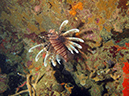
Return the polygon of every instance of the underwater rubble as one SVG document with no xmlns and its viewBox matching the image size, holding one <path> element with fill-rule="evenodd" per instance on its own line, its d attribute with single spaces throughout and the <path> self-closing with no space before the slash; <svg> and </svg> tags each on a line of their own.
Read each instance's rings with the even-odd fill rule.
<svg viewBox="0 0 129 96">
<path fill-rule="evenodd" d="M 2 0 L 0 4 L 0 96 L 65 96 L 129 96 L 129 31 L 129 0 L 10 0 Z M 30 48 L 34 49 L 32 53 L 28 52 Z M 39 56 L 37 61 L 35 61 L 35 56 Z M 66 50 L 62 52 L 60 49 L 62 48 Z M 46 59 L 47 65 L 43 63 Z M 65 56 L 69 57 L 66 60 Z M 51 54 L 47 54 L 48 51 Z M 43 46 L 37 45 L 42 44 Z M 33 46 L 38 46 L 34 48 Z M 65 55 L 64 57 L 63 52 Z"/>
</svg>

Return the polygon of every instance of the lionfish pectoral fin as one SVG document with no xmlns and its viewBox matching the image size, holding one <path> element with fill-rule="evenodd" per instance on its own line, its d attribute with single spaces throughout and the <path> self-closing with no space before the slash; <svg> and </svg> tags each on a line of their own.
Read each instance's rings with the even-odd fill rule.
<svg viewBox="0 0 129 96">
<path fill-rule="evenodd" d="M 67 45 L 68 50 L 73 54 L 74 54 L 73 50 L 68 46 Z"/>
<path fill-rule="evenodd" d="M 69 42 L 70 44 L 81 49 L 82 49 L 82 46 L 74 42 L 70 41 Z"/>
<path fill-rule="evenodd" d="M 60 26 L 59 28 L 59 32 L 63 30 L 62 29 L 64 28 L 64 25 L 65 27 L 68 22 L 68 20 L 64 20 Z"/>
<path fill-rule="evenodd" d="M 60 63 L 61 59 L 57 53 L 56 58 L 57 61 L 60 65 L 61 63 L 61 61 Z"/>
<path fill-rule="evenodd" d="M 56 66 L 56 62 L 52 59 L 51 58 L 52 65 L 55 67 Z"/>
<path fill-rule="evenodd" d="M 44 44 L 39 44 L 35 46 L 34 46 L 28 50 L 28 52 L 32 52 L 34 48 L 35 49 L 37 47 L 44 46 Z"/>
<path fill-rule="evenodd" d="M 70 44 L 71 49 L 73 49 L 76 53 L 80 53 L 79 52 L 74 46 Z"/>
<path fill-rule="evenodd" d="M 66 37 L 67 40 L 71 40 L 79 42 L 82 42 L 83 44 L 84 40 L 76 37 Z"/>
<path fill-rule="evenodd" d="M 49 53 L 48 54 L 48 50 L 44 59 L 44 66 L 46 67 L 47 66 L 47 62 L 51 56 L 53 54 Z"/>
<path fill-rule="evenodd" d="M 79 32 L 79 29 L 72 29 L 70 30 L 69 30 L 62 34 L 63 36 L 67 36 L 66 35 L 75 33 Z"/>
<path fill-rule="evenodd" d="M 39 59 L 40 57 L 40 54 L 44 51 L 44 47 L 36 56 L 35 59 L 36 63 Z"/>
<path fill-rule="evenodd" d="M 79 32 L 79 29 L 71 29 L 62 34 L 64 36 L 65 36 L 71 33 L 72 35 L 72 33 L 76 33 Z"/>
<path fill-rule="evenodd" d="M 74 51 L 77 53 L 79 53 L 79 52 L 72 44 L 68 43 L 67 44 L 66 46 L 71 53 L 74 54 L 73 50 Z"/>
</svg>

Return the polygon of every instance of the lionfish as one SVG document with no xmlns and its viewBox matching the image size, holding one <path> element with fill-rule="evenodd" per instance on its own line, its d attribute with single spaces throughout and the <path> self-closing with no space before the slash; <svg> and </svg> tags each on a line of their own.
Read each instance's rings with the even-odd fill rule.
<svg viewBox="0 0 129 96">
<path fill-rule="evenodd" d="M 56 66 L 56 61 L 60 64 L 62 63 L 60 62 L 62 58 L 65 60 L 66 63 L 68 60 L 68 56 L 67 52 L 69 49 L 70 53 L 74 54 L 74 52 L 79 53 L 79 50 L 78 52 L 77 48 L 81 49 L 83 47 L 77 43 L 75 42 L 84 42 L 83 40 L 77 37 L 71 37 L 68 35 L 79 32 L 79 29 L 72 29 L 67 31 L 63 33 L 62 34 L 62 29 L 65 27 L 68 22 L 68 20 L 64 20 L 66 21 L 63 21 L 59 28 L 59 29 L 58 33 L 57 31 L 54 30 L 56 29 L 50 29 L 46 36 L 47 36 L 48 42 L 39 44 L 30 48 L 28 52 L 32 52 L 34 48 L 35 49 L 37 47 L 43 46 L 43 49 L 36 55 L 35 59 L 36 63 L 39 59 L 41 53 L 45 51 L 46 53 L 45 57 L 44 58 L 44 66 L 48 66 L 47 65 L 48 60 L 50 60 L 53 66 Z"/>
</svg>

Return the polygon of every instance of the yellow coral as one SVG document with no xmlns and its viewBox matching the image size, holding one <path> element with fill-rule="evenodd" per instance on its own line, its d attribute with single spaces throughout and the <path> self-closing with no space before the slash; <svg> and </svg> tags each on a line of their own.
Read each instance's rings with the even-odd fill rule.
<svg viewBox="0 0 129 96">
<path fill-rule="evenodd" d="M 71 8 L 74 10 L 78 9 L 81 10 L 83 9 L 82 5 L 84 5 L 80 2 L 79 2 L 74 6 Z"/>
<path fill-rule="evenodd" d="M 73 87 L 74 86 L 70 87 L 67 87 L 67 83 L 65 83 L 65 87 L 70 93 L 71 94 Z"/>
<path fill-rule="evenodd" d="M 68 12 L 70 13 L 70 14 L 74 16 L 76 15 L 76 11 L 74 10 L 72 10 Z"/>
<path fill-rule="evenodd" d="M 83 6 L 82 2 L 78 2 L 77 4 L 77 8 L 80 10 L 84 9 L 83 8 L 82 4 Z"/>
<path fill-rule="evenodd" d="M 72 9 L 69 13 L 74 16 L 76 15 L 76 11 L 77 9 L 82 10 L 83 8 L 82 4 L 83 6 L 82 2 L 78 2 L 76 5 L 72 6 Z"/>
</svg>

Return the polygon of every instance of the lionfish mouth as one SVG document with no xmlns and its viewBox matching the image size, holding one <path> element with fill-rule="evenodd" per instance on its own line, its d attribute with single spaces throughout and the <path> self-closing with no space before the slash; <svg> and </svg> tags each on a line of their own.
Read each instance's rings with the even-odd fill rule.
<svg viewBox="0 0 129 96">
<path fill-rule="evenodd" d="M 34 48 L 35 49 L 36 47 L 40 47 L 43 46 L 43 49 L 36 55 L 35 60 L 36 61 L 38 61 L 41 53 L 46 52 L 46 55 L 44 59 L 44 66 L 47 66 L 48 61 L 50 60 L 53 66 L 56 66 L 56 61 L 60 64 L 62 63 L 60 62 L 62 58 L 65 60 L 66 63 L 68 60 L 68 56 L 67 51 L 70 51 L 70 53 L 74 54 L 74 52 L 77 53 L 79 53 L 78 48 L 80 49 L 83 47 L 77 43 L 75 42 L 84 42 L 83 40 L 77 37 L 69 37 L 70 34 L 73 34 L 79 32 L 79 29 L 72 29 L 67 31 L 63 33 L 61 33 L 63 29 L 66 25 L 68 22 L 68 20 L 64 20 L 66 21 L 63 21 L 59 28 L 59 32 L 56 32 L 55 29 L 50 29 L 48 33 L 48 39 L 49 43 L 46 47 L 45 45 L 47 44 L 42 43 L 32 47 L 33 48 L 30 48 L 28 52 L 32 52 Z"/>
</svg>

